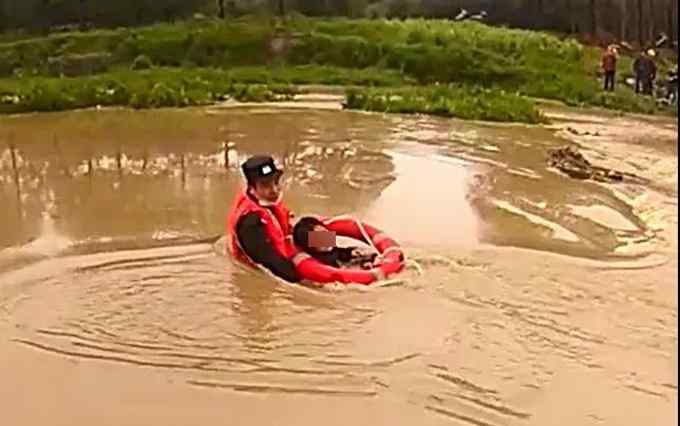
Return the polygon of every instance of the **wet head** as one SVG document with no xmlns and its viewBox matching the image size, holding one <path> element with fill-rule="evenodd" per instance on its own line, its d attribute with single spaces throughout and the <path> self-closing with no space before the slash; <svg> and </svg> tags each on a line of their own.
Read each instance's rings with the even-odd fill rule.
<svg viewBox="0 0 680 426">
<path fill-rule="evenodd" d="M 321 251 L 330 251 L 335 247 L 336 243 L 336 235 L 333 231 L 328 231 L 325 227 L 321 226 L 317 226 L 314 230 L 308 232 L 308 236 L 309 246 L 314 249 Z"/>
<path fill-rule="evenodd" d="M 294 229 L 294 240 L 297 245 L 307 251 L 326 252 L 332 250 L 336 245 L 336 236 L 335 232 L 329 231 L 323 223 L 319 219 L 312 217 L 304 217 L 299 220 Z"/>
</svg>

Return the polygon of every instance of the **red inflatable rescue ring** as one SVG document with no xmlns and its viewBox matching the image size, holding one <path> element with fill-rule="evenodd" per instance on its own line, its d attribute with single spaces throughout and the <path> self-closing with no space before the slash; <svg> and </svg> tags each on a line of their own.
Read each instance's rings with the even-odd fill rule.
<svg viewBox="0 0 680 426">
<path fill-rule="evenodd" d="M 292 259 L 302 279 L 322 284 L 333 283 L 358 284 L 369 285 L 387 278 L 403 270 L 405 260 L 402 250 L 395 240 L 386 235 L 376 228 L 352 218 L 341 217 L 321 219 L 325 226 L 337 235 L 361 241 L 374 247 L 378 252 L 381 259 L 375 267 L 369 270 L 361 269 L 338 268 L 327 265 L 317 260 L 310 255 L 298 249 Z"/>
</svg>

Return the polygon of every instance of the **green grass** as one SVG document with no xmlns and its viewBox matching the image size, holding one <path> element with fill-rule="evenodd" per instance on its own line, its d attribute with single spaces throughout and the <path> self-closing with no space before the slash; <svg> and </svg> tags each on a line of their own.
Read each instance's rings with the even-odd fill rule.
<svg viewBox="0 0 680 426">
<path fill-rule="evenodd" d="M 477 87 L 450 85 L 438 85 L 440 86 L 412 87 L 393 89 L 376 88 L 368 89 L 349 89 L 347 93 L 346 108 L 373 111 L 397 113 L 421 113 L 449 117 L 478 120 L 508 122 L 540 123 L 547 121 L 532 101 L 524 97 L 504 92 L 497 89 L 484 89 Z"/>
<path fill-rule="evenodd" d="M 280 83 L 300 85 L 332 85 L 392 87 L 416 83 L 413 79 L 392 70 L 384 70 L 376 68 L 353 69 L 314 65 L 301 65 L 299 66 L 251 67 L 234 67 L 225 72 L 235 80 L 245 83 Z"/>
<path fill-rule="evenodd" d="M 162 68 L 135 71 L 123 69 L 100 75 L 68 78 L 43 77 L 39 76 L 7 79 L 0 79 L 0 112 L 9 113 L 64 110 L 97 106 L 131 106 L 137 108 L 166 107 L 178 107 L 210 104 L 228 98 L 233 98 L 240 101 L 270 101 L 288 99 L 298 91 L 294 85 L 301 84 L 330 85 L 337 84 L 359 86 L 367 85 L 382 86 L 394 86 L 413 82 L 398 73 L 375 69 L 353 70 L 319 66 L 300 66 L 279 68 L 249 67 L 239 67 L 226 70 L 211 68 L 194 68 L 190 69 Z"/>
<path fill-rule="evenodd" d="M 67 78 L 37 77 L 20 79 L 0 80 L 0 113 L 15 113 L 35 111 L 57 111 L 98 106 L 126 106 L 137 108 L 179 107 L 205 105 L 232 98 L 241 101 L 253 101 L 258 102 L 290 99 L 298 91 L 295 87 L 285 84 L 243 84 L 234 79 L 231 74 L 219 70 L 199 69 L 191 71 L 172 69 L 157 69 L 145 71 L 124 71 L 98 76 Z"/>
<path fill-rule="evenodd" d="M 98 80 L 87 75 L 100 74 L 101 79 L 115 81 L 136 94 L 150 92 L 148 75 L 163 75 L 159 85 L 181 93 L 178 99 L 185 99 L 187 89 L 204 91 L 185 84 L 187 79 L 207 74 L 206 68 L 221 69 L 219 80 L 245 84 L 288 85 L 318 84 L 392 88 L 406 87 L 404 93 L 422 92 L 419 97 L 427 98 L 436 92 L 439 104 L 448 95 L 466 98 L 446 101 L 458 117 L 480 117 L 480 108 L 491 108 L 490 117 L 528 117 L 524 96 L 552 99 L 578 106 L 599 106 L 624 111 L 654 113 L 660 111 L 651 99 L 637 96 L 621 85 L 615 94 L 604 94 L 596 77 L 601 52 L 570 40 L 539 32 L 492 27 L 473 22 L 453 23 L 449 21 L 414 19 L 403 21 L 298 18 L 287 21 L 285 30 L 294 36 L 294 43 L 282 53 L 276 55 L 268 49 L 269 41 L 278 31 L 266 21 L 251 18 L 226 21 L 184 22 L 131 29 L 98 30 L 0 42 L 0 74 L 24 87 L 30 79 L 36 87 L 67 87 L 72 96 L 93 96 L 92 92 L 70 87 L 79 83 L 46 79 L 46 76 L 62 74 L 81 77 L 86 87 Z M 623 79 L 630 68 L 630 59 L 622 58 L 620 75 Z M 431 89 L 435 84 L 459 88 L 445 91 Z M 422 107 L 421 112 L 431 111 L 429 103 L 411 102 Z M 81 104 L 85 101 L 74 101 L 53 103 L 57 105 Z M 211 98 L 201 95 L 195 100 L 200 104 Z M 380 91 L 366 91 L 367 97 L 372 98 Z M 466 100 L 467 96 L 480 97 L 480 101 Z M 138 75 L 126 71 L 133 68 L 142 73 Z M 157 88 L 156 93 L 160 96 L 165 89 Z M 489 91 L 474 91 L 475 86 Z M 12 84 L 5 80 L 0 87 Z M 211 88 L 207 93 L 220 92 Z M 498 96 L 496 103 L 489 100 Z"/>
</svg>

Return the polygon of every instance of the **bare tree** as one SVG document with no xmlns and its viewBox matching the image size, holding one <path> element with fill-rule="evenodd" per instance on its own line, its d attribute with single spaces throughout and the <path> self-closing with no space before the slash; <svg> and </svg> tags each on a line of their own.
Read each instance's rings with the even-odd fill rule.
<svg viewBox="0 0 680 426">
<path fill-rule="evenodd" d="M 644 19 L 644 15 L 643 0 L 637 0 L 637 25 L 638 37 L 638 41 L 641 46 L 644 42 L 644 25 L 643 27 Z"/>
<path fill-rule="evenodd" d="M 6 18 L 5 9 L 5 2 L 4 0 L 0 0 L 0 31 L 4 31 L 7 24 L 5 22 Z"/>
<path fill-rule="evenodd" d="M 80 28 L 83 29 L 85 25 L 87 2 L 86 0 L 79 0 L 79 9 L 78 7 L 79 20 Z"/>
<path fill-rule="evenodd" d="M 666 9 L 666 21 L 665 23 L 667 35 L 672 39 L 676 32 L 673 21 L 674 21 L 674 12 L 675 14 L 674 8 L 677 8 L 677 0 L 667 0 L 667 6 L 663 9 Z"/>
<path fill-rule="evenodd" d="M 577 32 L 577 28 L 575 23 L 574 14 L 573 4 L 573 0 L 565 0 L 566 2 L 565 7 L 566 5 L 566 11 L 568 22 L 569 27 L 569 31 L 572 33 L 576 33 Z"/>
<path fill-rule="evenodd" d="M 598 32 L 597 6 L 597 1 L 595 0 L 589 0 L 589 4 L 591 29 L 591 35 L 596 36 Z"/>
<path fill-rule="evenodd" d="M 655 12 L 655 8 L 653 4 L 653 0 L 647 0 L 646 5 L 647 3 L 647 9 L 648 25 L 646 26 L 647 30 L 647 35 L 646 39 L 649 41 L 655 39 L 656 35 L 655 26 L 656 16 Z"/>
<path fill-rule="evenodd" d="M 669 0 L 670 5 L 669 22 L 668 34 L 673 40 L 677 41 L 678 21 L 678 4 L 677 0 Z"/>
<path fill-rule="evenodd" d="M 544 11 L 544 1 L 542 0 L 531 0 L 531 11 L 533 15 L 538 17 L 542 15 Z"/>
<path fill-rule="evenodd" d="M 620 18 L 619 38 L 622 40 L 626 40 L 627 36 L 627 18 L 628 14 L 627 9 L 627 0 L 621 0 L 620 3 Z"/>
<path fill-rule="evenodd" d="M 224 19 L 225 17 L 225 0 L 217 0 L 218 11 L 218 15 L 220 19 Z"/>
</svg>

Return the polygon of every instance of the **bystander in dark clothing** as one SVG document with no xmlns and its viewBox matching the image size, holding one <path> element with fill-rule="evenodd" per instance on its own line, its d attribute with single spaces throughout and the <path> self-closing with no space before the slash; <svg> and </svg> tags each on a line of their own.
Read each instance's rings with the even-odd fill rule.
<svg viewBox="0 0 680 426">
<path fill-rule="evenodd" d="M 653 93 L 654 81 L 656 79 L 657 69 L 656 65 L 653 59 L 654 52 L 650 50 L 647 54 L 643 54 L 636 59 L 633 65 L 633 69 L 635 76 L 635 89 L 636 93 L 641 93 L 650 95 Z"/>
<path fill-rule="evenodd" d="M 678 101 L 678 72 L 677 67 L 669 73 L 668 78 L 666 84 L 667 89 L 666 92 L 666 98 L 670 105 L 674 103 L 677 105 Z"/>
<path fill-rule="evenodd" d="M 642 89 L 642 82 L 644 77 L 643 74 L 643 66 L 642 64 L 643 60 L 643 56 L 639 55 L 633 63 L 633 72 L 635 79 L 635 93 L 640 93 Z"/>
</svg>

